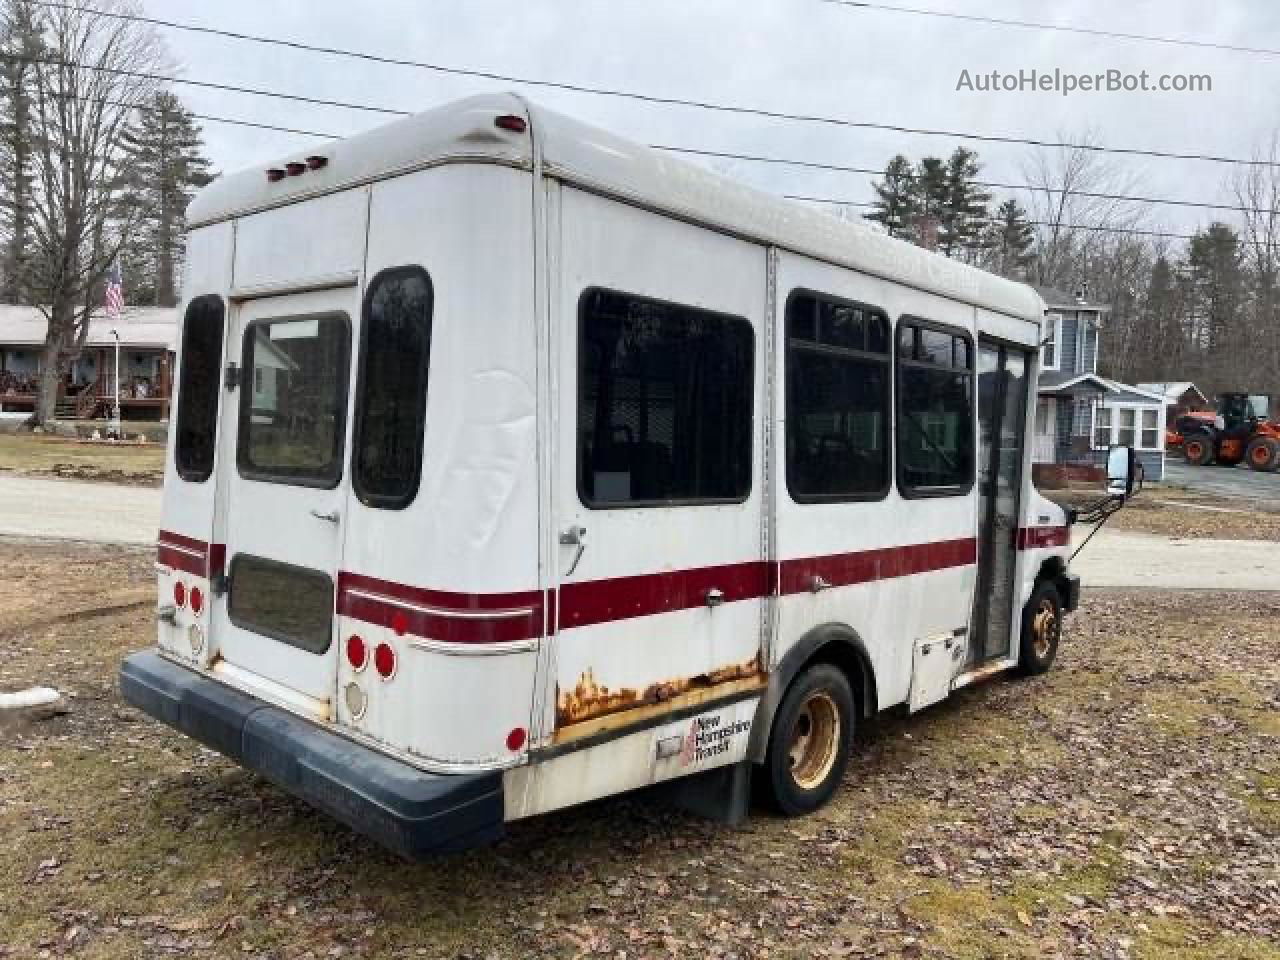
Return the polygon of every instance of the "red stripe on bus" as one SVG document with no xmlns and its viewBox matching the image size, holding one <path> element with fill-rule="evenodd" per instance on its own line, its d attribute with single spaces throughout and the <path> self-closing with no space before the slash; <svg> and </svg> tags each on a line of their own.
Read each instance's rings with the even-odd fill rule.
<svg viewBox="0 0 1280 960">
<path fill-rule="evenodd" d="M 829 586 L 846 586 L 974 564 L 977 558 L 977 542 L 975 538 L 962 538 L 953 540 L 925 543 L 782 561 L 779 591 L 783 596 L 812 590 L 818 576 Z"/>
<path fill-rule="evenodd" d="M 158 536 L 158 542 L 201 552 L 205 552 L 209 546 L 207 542 L 168 531 L 160 530 Z"/>
<path fill-rule="evenodd" d="M 706 606 L 711 590 L 721 591 L 720 603 L 764 597 L 771 592 L 773 565 L 762 560 L 742 563 L 566 584 L 560 586 L 559 629 L 563 630 L 595 624 Z"/>
<path fill-rule="evenodd" d="M 1070 538 L 1069 528 L 1065 526 L 1052 526 L 1050 527 L 1041 527 L 1019 528 L 1016 537 L 1016 546 L 1018 550 L 1022 550 L 1068 546 Z"/>
<path fill-rule="evenodd" d="M 161 542 L 157 547 L 157 561 L 162 565 L 197 576 L 205 577 L 207 568 L 207 557 L 203 555 L 195 555 L 184 550 L 180 550 Z"/>
<path fill-rule="evenodd" d="M 226 549 L 224 544 L 209 544 L 204 541 L 162 530 L 158 534 L 157 551 L 157 561 L 163 565 L 197 576 L 210 578 L 224 572 Z"/>
</svg>

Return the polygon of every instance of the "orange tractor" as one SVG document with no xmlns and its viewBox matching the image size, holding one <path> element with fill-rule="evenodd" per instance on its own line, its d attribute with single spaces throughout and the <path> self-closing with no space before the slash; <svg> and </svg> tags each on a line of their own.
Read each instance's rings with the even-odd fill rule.
<svg viewBox="0 0 1280 960">
<path fill-rule="evenodd" d="M 1180 440 L 1186 462 L 1199 467 L 1215 463 L 1225 466 L 1235 466 L 1244 461 L 1254 470 L 1273 472 L 1280 468 L 1280 425 L 1268 419 L 1270 400 L 1268 396 L 1239 393 L 1220 394 L 1217 414 L 1191 413 L 1178 418 L 1170 438 L 1175 444 Z"/>
</svg>

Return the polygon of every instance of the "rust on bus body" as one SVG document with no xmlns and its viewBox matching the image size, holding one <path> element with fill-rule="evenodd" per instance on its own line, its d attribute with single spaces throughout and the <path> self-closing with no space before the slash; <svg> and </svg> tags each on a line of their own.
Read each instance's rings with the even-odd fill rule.
<svg viewBox="0 0 1280 960">
<path fill-rule="evenodd" d="M 694 699 L 691 695 L 733 684 L 735 688 L 748 685 L 744 681 L 763 681 L 764 675 L 761 658 L 758 654 L 750 660 L 718 668 L 710 672 L 689 677 L 672 678 L 652 683 L 642 689 L 630 687 L 612 689 L 597 683 L 590 668 L 584 672 L 572 690 L 562 691 L 557 687 L 556 726 L 560 728 L 638 708 L 667 704 L 678 699 Z"/>
</svg>

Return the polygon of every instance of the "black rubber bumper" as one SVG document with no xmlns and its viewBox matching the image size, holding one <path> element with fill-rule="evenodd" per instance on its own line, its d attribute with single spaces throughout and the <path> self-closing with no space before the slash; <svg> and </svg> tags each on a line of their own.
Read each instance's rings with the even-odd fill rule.
<svg viewBox="0 0 1280 960">
<path fill-rule="evenodd" d="M 127 701 L 162 722 L 215 749 L 398 854 L 413 859 L 488 843 L 502 835 L 504 812 L 501 772 L 460 775 L 429 774 L 343 737 L 168 660 L 151 650 L 129 656 L 120 667 L 121 692 Z"/>
<path fill-rule="evenodd" d="M 1080 600 L 1081 586 L 1080 576 L 1072 574 L 1064 574 L 1061 579 L 1063 608 L 1064 612 L 1072 612 L 1077 609 Z"/>
</svg>

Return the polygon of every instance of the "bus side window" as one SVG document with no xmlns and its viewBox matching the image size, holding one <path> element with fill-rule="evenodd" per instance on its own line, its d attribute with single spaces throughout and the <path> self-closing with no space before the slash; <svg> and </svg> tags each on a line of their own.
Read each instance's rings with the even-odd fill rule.
<svg viewBox="0 0 1280 960">
<path fill-rule="evenodd" d="M 594 288 L 583 293 L 580 308 L 578 359 L 578 482 L 581 501 L 590 508 L 629 507 L 745 501 L 751 488 L 754 332 L 746 319 Z"/>
<path fill-rule="evenodd" d="M 222 299 L 214 294 L 194 298 L 189 304 L 184 318 L 176 427 L 175 466 L 179 477 L 188 482 L 205 482 L 213 471 L 223 350 L 224 307 Z"/>
<path fill-rule="evenodd" d="M 889 317 L 876 308 L 798 290 L 789 296 L 786 311 L 786 478 L 791 497 L 799 503 L 883 499 L 890 486 L 889 423 L 890 400 Z"/>
<path fill-rule="evenodd" d="M 432 327 L 433 291 L 429 276 L 420 267 L 401 267 L 381 271 L 370 284 L 364 308 L 354 430 L 353 487 L 360 500 L 368 506 L 401 510 L 415 499 L 421 476 Z"/>
<path fill-rule="evenodd" d="M 971 337 L 956 329 L 906 316 L 899 323 L 896 341 L 898 486 L 902 496 L 909 498 L 965 495 L 974 484 L 973 381 L 973 347 Z"/>
</svg>

